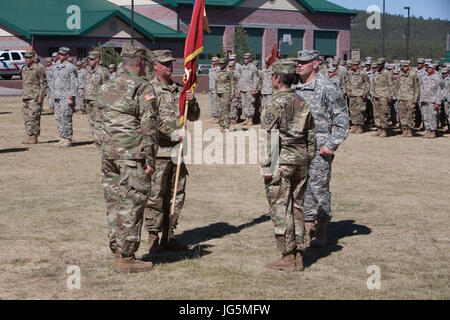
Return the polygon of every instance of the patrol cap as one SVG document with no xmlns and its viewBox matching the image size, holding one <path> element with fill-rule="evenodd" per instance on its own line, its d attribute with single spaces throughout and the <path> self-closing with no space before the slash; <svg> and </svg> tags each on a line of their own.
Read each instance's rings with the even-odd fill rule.
<svg viewBox="0 0 450 320">
<path fill-rule="evenodd" d="M 392 70 L 394 66 L 392 65 L 394 64 L 387 64 L 385 65 L 386 69 L 391 70 Z"/>
<path fill-rule="evenodd" d="M 438 66 L 440 65 L 440 60 L 433 60 L 432 63 Z"/>
<path fill-rule="evenodd" d="M 331 67 L 327 68 L 327 71 L 330 72 L 335 72 L 336 70 L 336 68 L 334 67 Z"/>
<path fill-rule="evenodd" d="M 272 64 L 272 74 L 292 74 L 296 73 L 296 68 L 297 66 L 295 61 L 293 60 L 281 59 Z"/>
<path fill-rule="evenodd" d="M 58 52 L 54 52 L 52 55 L 52 57 L 57 57 L 58 56 Z"/>
<path fill-rule="evenodd" d="M 90 51 L 88 57 L 88 59 L 95 59 L 100 57 L 100 52 L 96 51 Z"/>
<path fill-rule="evenodd" d="M 214 57 L 210 60 L 213 62 L 218 62 L 219 60 L 219 58 L 215 56 L 216 57 Z"/>
<path fill-rule="evenodd" d="M 360 66 L 362 67 L 366 67 L 366 62 L 361 62 Z"/>
<path fill-rule="evenodd" d="M 442 67 L 442 73 L 444 74 L 449 72 L 449 68 L 448 67 L 444 67 L 443 69 Z"/>
<path fill-rule="evenodd" d="M 108 67 L 108 69 L 111 69 L 116 68 L 115 64 L 110 64 Z"/>
<path fill-rule="evenodd" d="M 230 59 L 236 59 L 237 57 L 237 55 L 235 54 L 231 54 L 229 58 Z"/>
<path fill-rule="evenodd" d="M 426 63 L 426 67 L 427 67 L 435 69 L 436 67 L 436 65 L 432 63 Z"/>
<path fill-rule="evenodd" d="M 298 51 L 296 61 L 308 61 L 315 60 L 319 59 L 319 51 L 315 50 L 300 50 L 302 51 Z"/>
<path fill-rule="evenodd" d="M 103 65 L 104 63 L 101 59 L 99 62 L 99 65 Z"/>
<path fill-rule="evenodd" d="M 418 63 L 422 64 L 425 63 L 425 59 L 423 58 L 418 58 L 417 60 L 417 64 Z"/>
<path fill-rule="evenodd" d="M 251 58 L 251 53 L 245 53 L 243 56 L 244 59 L 248 59 Z"/>
<path fill-rule="evenodd" d="M 372 62 L 371 67 L 374 68 L 378 67 L 378 64 L 377 63 L 373 63 Z"/>
<path fill-rule="evenodd" d="M 235 66 L 235 61 L 229 61 L 228 64 L 228 66 L 233 67 L 231 66 Z"/>
<path fill-rule="evenodd" d="M 324 56 L 320 55 L 318 59 L 323 61 L 324 60 Z"/>
<path fill-rule="evenodd" d="M 171 61 L 176 61 L 176 60 L 173 56 L 173 54 L 171 50 L 163 49 L 165 50 L 157 50 L 153 51 L 153 52 L 155 56 L 155 61 L 161 63 L 163 63 Z"/>
<path fill-rule="evenodd" d="M 137 46 L 128 44 L 124 44 L 122 47 L 121 57 L 137 58 L 141 58 L 149 60 L 146 50 L 140 46 Z"/>
<path fill-rule="evenodd" d="M 26 51 L 24 55 L 25 58 L 33 58 L 35 55 L 34 51 Z"/>
<path fill-rule="evenodd" d="M 59 54 L 64 55 L 68 54 L 70 53 L 70 49 L 66 47 L 60 47 L 58 51 Z"/>
<path fill-rule="evenodd" d="M 253 61 L 253 63 L 255 66 L 259 66 L 259 61 Z"/>
<path fill-rule="evenodd" d="M 432 59 L 425 59 L 425 63 L 432 63 Z"/>
<path fill-rule="evenodd" d="M 54 60 L 50 57 L 49 56 L 46 60 L 46 62 L 51 62 Z"/>
<path fill-rule="evenodd" d="M 352 64 L 351 60 L 347 60 L 346 63 L 347 66 L 351 66 Z"/>
<path fill-rule="evenodd" d="M 69 63 L 70 62 L 73 62 L 75 60 L 73 59 L 75 58 L 72 57 L 68 58 Z"/>
<path fill-rule="evenodd" d="M 404 66 L 410 66 L 411 64 L 410 60 L 404 60 L 402 64 Z"/>
<path fill-rule="evenodd" d="M 385 63 L 385 58 L 383 57 L 381 57 L 377 59 L 377 64 L 381 64 Z"/>
<path fill-rule="evenodd" d="M 361 59 L 359 58 L 352 58 L 352 63 L 353 65 L 360 64 L 361 63 Z"/>
<path fill-rule="evenodd" d="M 371 62 L 373 61 L 373 58 L 369 56 L 367 58 L 366 56 L 366 61 Z"/>
<path fill-rule="evenodd" d="M 83 65 L 83 61 L 77 61 L 76 64 L 76 66 L 82 66 Z"/>
<path fill-rule="evenodd" d="M 225 64 L 227 62 L 225 58 L 219 58 L 219 64 Z"/>
<path fill-rule="evenodd" d="M 339 65 L 339 61 L 340 60 L 336 59 L 332 61 L 332 65 L 335 66 Z"/>
<path fill-rule="evenodd" d="M 393 74 L 399 74 L 400 70 L 396 69 L 394 69 Z"/>
</svg>

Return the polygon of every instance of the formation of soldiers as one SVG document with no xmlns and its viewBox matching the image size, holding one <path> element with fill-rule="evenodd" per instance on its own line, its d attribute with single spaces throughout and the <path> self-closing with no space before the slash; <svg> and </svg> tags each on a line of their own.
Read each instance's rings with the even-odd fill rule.
<svg viewBox="0 0 450 320">
<path fill-rule="evenodd" d="M 410 60 L 402 60 L 387 64 L 384 58 L 374 59 L 368 56 L 363 62 L 358 58 L 345 61 L 336 56 L 325 60 L 321 55 L 319 59 L 321 73 L 331 79 L 347 99 L 352 126 L 349 132 L 360 134 L 372 127 L 376 128 L 375 136 L 387 137 L 394 126 L 401 129 L 403 137 L 412 137 L 415 129 L 426 130 L 425 138 L 435 138 L 439 127 L 450 133 L 449 94 L 449 79 L 450 63 L 446 63 L 442 69 L 439 60 L 425 59 L 421 58 L 417 59 L 417 66 L 413 68 Z M 221 109 L 229 110 L 231 124 L 241 123 L 240 113 L 244 114 L 245 120 L 241 125 L 252 125 L 261 111 L 271 99 L 273 91 L 270 80 L 270 65 L 266 63 L 266 67 L 259 71 L 257 60 L 252 67 L 250 52 L 244 55 L 244 66 L 236 62 L 236 55 L 231 55 L 228 61 L 228 69 L 234 76 L 234 83 L 215 83 L 219 69 L 217 57 L 212 58 L 212 67 L 209 72 L 209 92 L 212 122 L 219 122 Z M 224 101 L 216 101 L 216 90 L 229 90 L 230 84 L 234 90 L 229 107 L 225 107 Z M 230 126 L 220 126 L 225 129 Z"/>
</svg>

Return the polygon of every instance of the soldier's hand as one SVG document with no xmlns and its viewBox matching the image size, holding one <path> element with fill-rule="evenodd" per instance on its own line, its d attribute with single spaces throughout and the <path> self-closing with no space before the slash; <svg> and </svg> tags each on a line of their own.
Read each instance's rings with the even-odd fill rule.
<svg viewBox="0 0 450 320">
<path fill-rule="evenodd" d="M 145 170 L 145 173 L 148 175 L 153 175 L 155 171 L 155 170 L 152 166 L 148 165 L 147 166 Z"/>
<path fill-rule="evenodd" d="M 416 99 L 414 102 L 413 100 L 413 104 L 417 104 L 418 102 Z"/>
<path fill-rule="evenodd" d="M 179 140 L 181 143 L 184 139 L 186 134 L 185 132 L 185 129 L 179 129 Z"/>
<path fill-rule="evenodd" d="M 254 95 L 258 92 L 255 91 L 251 91 L 251 94 Z"/>
<path fill-rule="evenodd" d="M 265 179 L 271 179 L 272 178 L 272 174 L 264 174 L 261 176 Z"/>
<path fill-rule="evenodd" d="M 394 99 L 390 98 L 388 100 L 388 104 L 392 104 L 393 100 Z"/>
<path fill-rule="evenodd" d="M 435 109 L 437 109 L 437 111 L 440 107 L 440 105 L 439 104 L 435 104 Z"/>
<path fill-rule="evenodd" d="M 334 155 L 334 151 L 332 150 L 331 150 L 325 146 L 322 146 L 320 150 L 320 155 L 323 156 L 330 156 Z"/>
<path fill-rule="evenodd" d="M 363 100 L 366 100 L 367 98 L 366 94 L 365 96 L 364 94 L 362 97 Z"/>
<path fill-rule="evenodd" d="M 41 105 L 42 103 L 42 99 L 38 98 L 40 99 L 37 99 L 37 104 Z"/>
<path fill-rule="evenodd" d="M 188 101 L 192 101 L 194 98 L 194 94 L 192 92 L 188 91 L 186 94 L 186 100 Z"/>
<path fill-rule="evenodd" d="M 236 96 L 236 98 L 239 98 L 240 96 L 239 92 Z"/>
<path fill-rule="evenodd" d="M 68 101 L 68 105 L 73 105 L 74 102 L 72 97 L 69 97 Z"/>
</svg>

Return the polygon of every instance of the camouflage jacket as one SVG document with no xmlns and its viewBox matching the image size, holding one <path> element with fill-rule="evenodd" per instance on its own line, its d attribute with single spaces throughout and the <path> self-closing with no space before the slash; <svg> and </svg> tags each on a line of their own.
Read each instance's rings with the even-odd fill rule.
<svg viewBox="0 0 450 320">
<path fill-rule="evenodd" d="M 342 91 L 343 94 L 347 94 L 345 84 L 347 83 L 348 79 L 347 74 L 342 71 L 338 68 L 336 72 L 336 76 L 338 79 L 340 84 L 339 87 Z"/>
<path fill-rule="evenodd" d="M 78 70 L 78 89 L 84 90 L 86 86 L 86 68 L 81 68 L 83 69 Z"/>
<path fill-rule="evenodd" d="M 450 76 L 447 76 L 444 80 L 445 86 L 445 90 L 444 97 L 445 101 L 450 102 Z"/>
<path fill-rule="evenodd" d="M 367 96 L 369 92 L 370 88 L 370 81 L 365 71 L 359 69 L 358 72 L 351 71 L 347 82 L 346 91 L 348 96 L 354 97 L 358 97 Z"/>
<path fill-rule="evenodd" d="M 102 138 L 101 151 L 102 155 L 105 159 L 124 160 L 130 160 L 141 159 L 146 160 L 147 165 L 154 165 L 157 152 L 158 138 L 157 124 L 158 118 L 158 110 L 153 87 L 145 80 L 141 78 L 136 74 L 124 69 L 122 73 L 114 79 L 102 85 L 98 92 L 98 98 L 102 120 L 102 128 L 103 134 Z"/>
<path fill-rule="evenodd" d="M 345 83 L 341 82 L 341 80 L 337 74 L 335 76 L 329 77 L 332 82 L 338 87 L 342 94 L 345 94 L 346 90 L 345 89 Z"/>
<path fill-rule="evenodd" d="M 216 66 L 218 67 L 213 67 L 209 69 L 208 78 L 209 76 L 209 91 L 214 91 L 216 87 L 216 79 L 217 73 L 220 69 L 220 67 Z"/>
<path fill-rule="evenodd" d="M 263 80 L 263 75 L 262 70 L 259 70 L 258 68 L 258 83 L 257 90 L 260 94 L 262 90 Z"/>
<path fill-rule="evenodd" d="M 378 71 L 374 74 L 372 86 L 373 91 L 371 96 L 378 98 L 386 98 L 391 99 L 394 95 L 394 89 L 395 91 L 393 74 L 386 69 L 381 70 L 383 71 Z"/>
<path fill-rule="evenodd" d="M 104 67 L 98 66 L 94 69 L 90 66 L 86 66 L 86 74 L 85 97 L 86 100 L 96 100 L 97 98 L 99 88 L 106 82 L 109 81 L 109 73 Z"/>
<path fill-rule="evenodd" d="M 420 70 L 416 67 L 414 67 L 412 71 L 415 72 L 419 80 L 419 84 L 421 85 L 421 82 L 424 76 L 427 75 L 426 68 L 424 67 L 421 69 Z"/>
<path fill-rule="evenodd" d="M 270 67 L 266 69 L 263 69 L 262 72 L 262 89 L 261 93 L 264 95 L 271 95 L 273 90 L 272 81 L 272 76 L 271 71 L 272 73 L 272 68 Z"/>
<path fill-rule="evenodd" d="M 266 146 L 266 154 L 261 157 L 262 174 L 270 173 L 270 168 L 275 165 L 274 160 L 280 164 L 292 164 L 308 166 L 315 154 L 316 146 L 316 141 L 314 129 L 314 121 L 311 111 L 307 102 L 294 93 L 294 89 L 280 89 L 275 93 L 271 102 L 261 116 L 261 128 L 267 130 L 267 134 L 261 136 L 263 145 Z M 272 151 L 274 146 L 271 146 L 272 139 L 271 134 L 273 134 L 272 130 L 278 130 L 279 134 L 278 148 L 279 152 L 279 159 L 272 159 Z"/>
<path fill-rule="evenodd" d="M 53 65 L 49 65 L 51 66 L 45 68 L 46 77 L 47 81 L 47 96 L 49 99 L 53 97 L 52 91 L 53 85 L 53 69 L 52 71 Z"/>
<path fill-rule="evenodd" d="M 349 123 L 349 117 L 346 99 L 345 99 L 340 91 L 332 81 L 328 78 L 319 73 L 311 82 L 304 84 L 300 84 L 295 87 L 295 91 L 299 96 L 307 101 L 313 114 L 315 125 L 315 130 L 317 141 L 317 152 L 324 145 L 329 149 L 335 151 L 341 145 L 348 135 Z"/>
<path fill-rule="evenodd" d="M 35 63 L 30 67 L 26 64 L 22 69 L 23 93 L 22 98 L 25 100 L 34 99 L 39 100 L 37 99 L 43 100 L 46 94 L 47 86 L 46 73 L 41 65 Z"/>
<path fill-rule="evenodd" d="M 67 99 L 70 97 L 76 97 L 77 93 L 78 79 L 78 75 L 76 67 L 70 62 L 66 61 L 66 62 L 62 64 L 58 62 L 53 67 L 53 82 L 52 80 L 53 89 L 52 90 L 53 98 L 58 99 Z"/>
<path fill-rule="evenodd" d="M 245 92 L 252 91 L 256 91 L 258 86 L 259 80 L 259 75 L 256 66 L 251 63 L 247 64 L 249 65 L 242 65 L 239 71 L 237 67 L 236 68 L 240 74 L 238 85 L 238 90 L 241 91 Z"/>
<path fill-rule="evenodd" d="M 430 76 L 427 74 L 422 78 L 422 82 L 420 92 L 420 102 L 432 103 L 437 104 L 441 104 L 443 100 L 444 96 L 444 92 L 445 86 L 444 82 L 440 76 L 436 72 Z"/>
<path fill-rule="evenodd" d="M 406 73 L 402 70 L 399 74 L 396 82 L 396 86 L 395 95 L 398 100 L 403 100 L 418 101 L 420 90 L 419 80 L 417 76 L 414 72 L 410 71 Z"/>
<path fill-rule="evenodd" d="M 182 127 L 180 122 L 179 101 L 183 85 L 173 82 L 166 84 L 157 77 L 154 77 L 150 83 L 151 83 L 155 91 L 156 100 L 159 111 L 158 132 L 159 130 L 159 147 L 157 157 L 171 157 L 172 150 L 179 142 L 179 131 Z M 195 121 L 199 119 L 200 115 L 200 108 L 195 98 L 194 100 L 189 103 L 187 119 L 191 121 Z"/>
<path fill-rule="evenodd" d="M 215 88 L 215 92 L 218 94 L 230 94 L 230 98 L 234 96 L 235 94 L 235 84 L 234 73 L 230 71 L 226 68 L 222 69 L 219 69 L 216 75 Z"/>
</svg>

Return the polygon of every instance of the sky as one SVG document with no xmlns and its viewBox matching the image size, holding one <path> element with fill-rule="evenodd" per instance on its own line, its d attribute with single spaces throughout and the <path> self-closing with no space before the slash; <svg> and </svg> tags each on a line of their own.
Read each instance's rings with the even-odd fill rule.
<svg viewBox="0 0 450 320">
<path fill-rule="evenodd" d="M 405 5 L 410 7 L 410 14 L 417 17 L 421 16 L 426 19 L 430 17 L 450 20 L 450 0 L 385 0 L 386 13 L 395 14 L 401 14 L 407 16 L 407 10 L 404 9 Z M 374 5 L 380 6 L 381 12 L 383 11 L 383 0 L 329 0 L 329 1 L 349 9 L 366 10 L 369 6 Z"/>
</svg>

